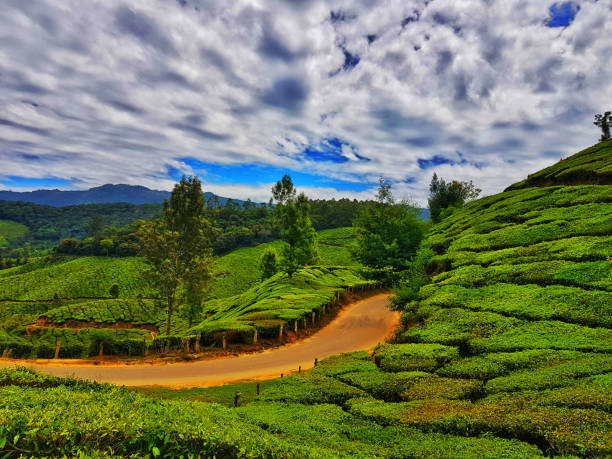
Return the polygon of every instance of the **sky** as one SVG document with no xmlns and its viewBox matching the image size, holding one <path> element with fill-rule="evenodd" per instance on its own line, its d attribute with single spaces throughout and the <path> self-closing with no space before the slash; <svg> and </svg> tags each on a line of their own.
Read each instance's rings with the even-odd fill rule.
<svg viewBox="0 0 612 459">
<path fill-rule="evenodd" d="M 381 176 L 390 181 L 395 196 L 424 206 L 433 172 L 446 179 L 471 180 L 488 196 L 536 171 L 597 142 L 599 135 L 592 116 L 612 108 L 612 1 L 480 0 L 261 0 L 257 1 L 197 0 L 2 0 L 0 25 L 0 188 L 21 191 L 43 188 L 84 189 L 108 183 L 128 183 L 169 190 L 182 175 L 200 175 L 204 189 L 226 197 L 268 201 L 272 184 L 288 172 L 297 186 L 311 198 L 371 198 Z"/>
</svg>

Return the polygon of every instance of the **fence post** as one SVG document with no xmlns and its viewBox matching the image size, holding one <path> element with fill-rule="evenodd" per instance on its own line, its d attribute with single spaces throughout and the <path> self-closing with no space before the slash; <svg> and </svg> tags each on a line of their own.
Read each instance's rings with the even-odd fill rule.
<svg viewBox="0 0 612 459">
<path fill-rule="evenodd" d="M 222 336 L 222 344 L 223 350 L 226 350 L 227 344 L 225 332 Z"/>
<path fill-rule="evenodd" d="M 143 338 L 143 356 L 147 356 L 147 349 L 146 342 L 146 338 Z"/>
<path fill-rule="evenodd" d="M 283 325 L 281 322 L 279 330 L 279 340 L 282 341 L 283 337 Z"/>
<path fill-rule="evenodd" d="M 260 394 L 260 384 L 258 383 L 257 382 L 256 391 L 257 396 L 261 395 Z"/>
<path fill-rule="evenodd" d="M 200 344 L 201 334 L 199 334 L 196 336 L 195 347 L 195 352 L 198 353 L 200 352 Z"/>
<path fill-rule="evenodd" d="M 298 373 L 301 373 L 301 364 L 298 368 Z"/>
<path fill-rule="evenodd" d="M 311 320 L 313 327 L 315 323 L 315 318 L 316 314 L 315 311 L 312 311 L 312 313 L 311 317 L 312 321 Z"/>
<path fill-rule="evenodd" d="M 238 405 L 239 398 L 240 396 L 239 392 L 236 392 L 234 396 L 234 407 L 237 407 Z"/>
<path fill-rule="evenodd" d="M 258 336 L 258 332 L 256 327 L 254 330 L 253 340 L 253 344 L 257 344 Z"/>
<path fill-rule="evenodd" d="M 318 358 L 315 358 L 314 361 L 314 366 L 317 366 L 318 364 Z"/>
<path fill-rule="evenodd" d="M 294 331 L 297 338 L 298 332 L 298 319 L 295 319 L 294 324 Z"/>
<path fill-rule="evenodd" d="M 59 353 L 61 346 L 61 341 L 57 341 L 56 343 L 56 347 L 54 357 L 54 359 L 57 359 L 59 357 Z"/>
<path fill-rule="evenodd" d="M 102 357 L 103 355 L 103 342 L 100 342 L 99 345 L 99 356 Z"/>
</svg>

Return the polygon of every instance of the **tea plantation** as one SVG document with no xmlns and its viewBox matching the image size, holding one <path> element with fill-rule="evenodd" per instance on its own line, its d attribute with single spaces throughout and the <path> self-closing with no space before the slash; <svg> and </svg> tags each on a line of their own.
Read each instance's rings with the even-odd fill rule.
<svg viewBox="0 0 612 459">
<path fill-rule="evenodd" d="M 181 390 L 146 388 L 135 390 L 38 375 L 25 370 L 0 371 L 0 451 L 14 455 L 119 455 L 123 456 L 310 457 L 612 457 L 612 141 L 607 141 L 558 163 L 499 194 L 472 201 L 431 229 L 425 244 L 434 254 L 427 265 L 429 281 L 403 308 L 403 327 L 395 342 L 378 346 L 372 355 L 362 352 L 335 356 L 322 361 L 310 371 L 260 383 L 259 394 L 255 382 Z M 362 281 L 348 268 L 312 268 L 301 273 L 293 283 L 280 276 L 237 296 L 211 302 L 208 318 L 220 322 L 276 321 L 305 317 L 329 297 L 318 298 L 323 285 L 329 294 L 338 285 L 359 285 Z M 285 297 L 288 308 L 267 307 L 274 296 Z M 207 332 L 206 320 L 190 332 Z M 298 290 L 312 288 L 309 300 Z M 32 302 L 32 315 L 39 312 Z"/>
<path fill-rule="evenodd" d="M 216 275 L 210 300 L 205 304 L 202 323 L 197 320 L 190 325 L 189 320 L 180 313 L 172 315 L 172 336 L 158 336 L 167 321 L 167 313 L 159 303 L 151 298 L 154 293 L 143 275 L 145 267 L 140 258 L 84 257 L 62 257 L 56 260 L 38 259 L 21 266 L 0 271 L 0 342 L 0 353 L 19 358 L 50 358 L 55 356 L 57 342 L 61 342 L 58 357 L 64 358 L 97 356 L 101 351 L 107 355 L 141 355 L 150 351 L 158 351 L 190 345 L 221 346 L 223 341 L 227 343 L 252 343 L 258 338 L 278 338 L 284 332 L 319 324 L 324 307 L 335 305 L 344 290 L 371 288 L 375 286 L 374 282 L 364 280 L 358 272 L 359 267 L 351 257 L 347 246 L 355 236 L 351 227 L 321 231 L 319 238 L 319 249 L 322 266 L 302 270 L 290 279 L 283 273 L 261 283 L 257 260 L 268 246 L 281 246 L 276 242 L 237 250 L 217 260 L 214 268 Z M 119 298 L 109 298 L 110 286 L 119 284 Z"/>
</svg>

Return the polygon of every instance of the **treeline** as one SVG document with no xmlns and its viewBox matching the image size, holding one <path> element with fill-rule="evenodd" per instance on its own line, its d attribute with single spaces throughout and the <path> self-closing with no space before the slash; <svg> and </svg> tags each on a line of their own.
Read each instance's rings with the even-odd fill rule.
<svg viewBox="0 0 612 459">
<path fill-rule="evenodd" d="M 206 219 L 214 224 L 215 233 L 211 241 L 214 255 L 221 255 L 240 247 L 251 246 L 278 239 L 278 229 L 273 220 L 273 206 L 269 204 L 257 204 L 247 200 L 242 206 L 235 201 L 229 200 L 222 205 L 210 198 L 205 204 L 204 214 Z M 133 221 L 139 218 L 137 213 L 130 223 L 123 226 L 115 226 L 107 224 L 114 218 L 107 219 L 107 215 L 95 215 L 80 222 L 82 237 L 72 235 L 63 238 L 55 248 L 55 253 L 68 255 L 133 256 L 138 254 L 138 239 L 136 233 L 139 226 Z M 309 202 L 313 227 L 317 230 L 351 226 L 354 219 L 361 211 L 367 203 L 363 201 L 345 199 L 315 200 Z M 161 205 L 156 207 L 149 217 L 144 211 L 141 220 L 149 220 L 161 211 Z M 85 206 L 70 206 L 76 208 Z M 114 216 L 115 222 L 119 216 Z"/>
<path fill-rule="evenodd" d="M 97 204 L 90 204 L 56 207 L 25 202 L 5 201 L 0 201 L 0 220 L 8 220 L 20 223 L 28 227 L 29 231 L 26 242 L 38 247 L 51 247 L 56 245 L 61 239 L 68 238 L 82 239 L 91 236 L 89 228 L 92 219 L 100 218 L 106 227 L 123 227 L 139 219 L 151 219 L 162 210 L 161 204 L 150 204 L 136 205 L 125 203 Z"/>
</svg>

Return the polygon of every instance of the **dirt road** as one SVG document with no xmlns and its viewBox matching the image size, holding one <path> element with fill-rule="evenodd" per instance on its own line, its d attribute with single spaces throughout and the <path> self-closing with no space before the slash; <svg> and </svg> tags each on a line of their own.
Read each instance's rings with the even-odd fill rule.
<svg viewBox="0 0 612 459">
<path fill-rule="evenodd" d="M 59 376 L 72 376 L 92 380 L 130 386 L 151 385 L 186 386 L 210 386 L 245 379 L 262 379 L 280 376 L 296 370 L 300 366 L 304 369 L 312 368 L 315 358 L 321 359 L 331 355 L 353 351 L 370 349 L 390 335 L 399 321 L 399 314 L 388 310 L 388 294 L 380 294 L 356 302 L 344 308 L 331 323 L 307 339 L 282 347 L 254 354 L 246 354 L 235 357 L 193 362 L 152 365 L 126 365 L 100 366 L 89 364 L 22 362 L 19 363 L 36 370 Z M 7 361 L 0 361 L 0 367 L 8 367 L 15 365 Z"/>
</svg>

